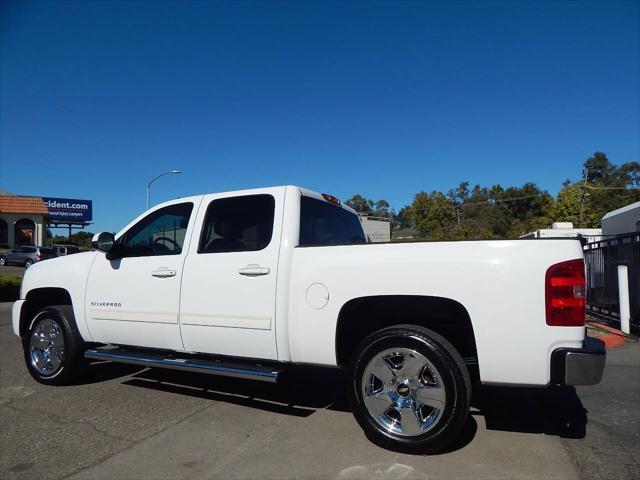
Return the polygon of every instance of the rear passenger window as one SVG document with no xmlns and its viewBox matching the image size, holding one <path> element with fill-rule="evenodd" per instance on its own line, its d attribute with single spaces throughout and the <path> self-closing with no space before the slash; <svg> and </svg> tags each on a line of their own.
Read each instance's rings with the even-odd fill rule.
<svg viewBox="0 0 640 480">
<path fill-rule="evenodd" d="M 256 251 L 264 249 L 271 242 L 273 228 L 275 205 L 274 196 L 265 194 L 226 198 L 211 201 L 207 209 L 199 246 L 198 253 L 216 253 L 225 252 Z"/>
<path fill-rule="evenodd" d="M 300 236 L 299 246 L 326 245 L 345 245 L 366 243 L 362 226 L 357 215 L 352 213 L 337 205 L 310 197 L 302 196 L 301 201 Z"/>
</svg>

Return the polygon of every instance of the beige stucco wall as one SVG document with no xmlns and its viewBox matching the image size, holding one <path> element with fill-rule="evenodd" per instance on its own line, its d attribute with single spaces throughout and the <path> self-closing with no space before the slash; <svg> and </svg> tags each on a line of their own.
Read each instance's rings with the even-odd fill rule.
<svg viewBox="0 0 640 480">
<path fill-rule="evenodd" d="M 19 220 L 26 219 L 33 221 L 35 225 L 35 231 L 34 240 L 36 245 L 44 245 L 46 237 L 46 228 L 43 215 L 35 214 L 24 214 L 0 213 L 0 217 L 7 223 L 8 235 L 8 242 L 11 248 L 15 248 L 15 225 Z"/>
</svg>

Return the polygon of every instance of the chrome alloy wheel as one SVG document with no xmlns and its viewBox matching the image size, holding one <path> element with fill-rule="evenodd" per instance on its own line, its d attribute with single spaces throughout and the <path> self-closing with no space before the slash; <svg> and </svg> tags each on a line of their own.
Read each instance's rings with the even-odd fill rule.
<svg viewBox="0 0 640 480">
<path fill-rule="evenodd" d="M 30 351 L 31 363 L 34 368 L 39 374 L 47 376 L 53 375 L 59 370 L 63 360 L 65 351 L 64 336 L 62 329 L 56 321 L 47 318 L 39 322 L 33 331 L 30 340 Z"/>
<path fill-rule="evenodd" d="M 435 427 L 442 417 L 446 404 L 446 394 L 441 375 L 432 363 L 422 354 L 414 350 L 406 348 L 397 348 L 384 350 L 371 359 L 364 371 L 362 378 L 362 392 L 365 405 L 372 418 L 388 432 L 407 437 L 421 435 Z"/>
</svg>

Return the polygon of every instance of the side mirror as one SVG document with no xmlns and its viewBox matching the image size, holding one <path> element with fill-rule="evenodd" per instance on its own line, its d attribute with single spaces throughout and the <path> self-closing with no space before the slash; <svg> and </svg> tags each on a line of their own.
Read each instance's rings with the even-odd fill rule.
<svg viewBox="0 0 640 480">
<path fill-rule="evenodd" d="M 11 253 L 16 253 L 16 250 L 15 249 L 11 249 Z"/>
<path fill-rule="evenodd" d="M 101 232 L 94 235 L 92 239 L 92 246 L 94 249 L 108 253 L 113 247 L 115 243 L 115 239 L 113 234 L 109 232 Z"/>
</svg>

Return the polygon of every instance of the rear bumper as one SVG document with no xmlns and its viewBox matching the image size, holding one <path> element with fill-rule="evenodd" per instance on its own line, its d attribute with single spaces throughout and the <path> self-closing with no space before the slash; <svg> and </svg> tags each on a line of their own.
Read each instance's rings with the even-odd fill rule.
<svg viewBox="0 0 640 480">
<path fill-rule="evenodd" d="M 602 341 L 598 339 L 586 336 L 583 344 L 583 348 L 561 348 L 554 350 L 551 356 L 551 383 L 558 385 L 593 385 L 599 383 L 602 378 L 605 366 L 606 358 L 606 350 Z"/>
</svg>

